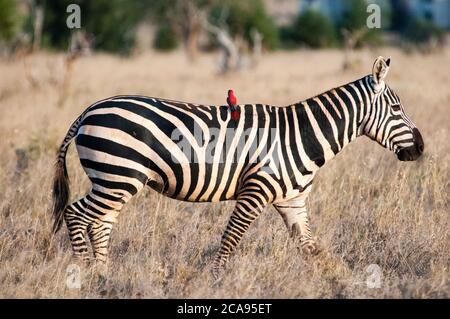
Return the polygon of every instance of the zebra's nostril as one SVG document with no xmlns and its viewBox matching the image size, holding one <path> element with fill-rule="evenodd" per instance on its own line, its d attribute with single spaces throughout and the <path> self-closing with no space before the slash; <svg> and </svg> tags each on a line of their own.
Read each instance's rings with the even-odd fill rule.
<svg viewBox="0 0 450 319">
<path fill-rule="evenodd" d="M 424 145 L 423 144 L 419 144 L 418 147 L 419 152 L 422 153 L 423 153 L 424 149 Z"/>
</svg>

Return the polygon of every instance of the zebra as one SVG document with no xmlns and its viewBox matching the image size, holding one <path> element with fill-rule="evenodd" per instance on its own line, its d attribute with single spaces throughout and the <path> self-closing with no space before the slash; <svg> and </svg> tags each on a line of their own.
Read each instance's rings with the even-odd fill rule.
<svg viewBox="0 0 450 319">
<path fill-rule="evenodd" d="M 110 234 L 123 205 L 146 186 L 170 198 L 192 202 L 213 202 L 235 200 L 236 204 L 221 239 L 220 246 L 211 265 L 213 278 L 220 278 L 231 255 L 252 223 L 268 205 L 273 205 L 282 218 L 289 232 L 304 253 L 314 255 L 320 252 L 309 225 L 307 201 L 316 172 L 339 153 L 344 147 L 359 136 L 367 136 L 395 154 L 400 161 L 415 161 L 424 151 L 424 142 L 418 129 L 406 114 L 398 95 L 384 82 L 390 67 L 390 60 L 380 56 L 374 62 L 371 74 L 298 103 L 287 106 L 277 106 L 258 104 L 236 105 L 241 117 L 237 120 L 232 120 L 227 106 L 203 105 L 135 95 L 113 97 L 91 104 L 72 124 L 58 151 L 53 186 L 53 234 L 58 233 L 64 219 L 67 226 L 74 256 L 86 261 L 91 260 L 87 244 L 89 238 L 96 264 L 107 265 Z M 69 205 L 69 182 L 65 159 L 68 147 L 74 139 L 82 167 L 92 183 L 92 187 L 86 195 Z M 188 156 L 180 140 L 191 147 L 193 153 Z M 225 143 L 225 138 L 231 138 L 233 143 Z M 180 139 L 173 137 L 176 130 Z"/>
</svg>

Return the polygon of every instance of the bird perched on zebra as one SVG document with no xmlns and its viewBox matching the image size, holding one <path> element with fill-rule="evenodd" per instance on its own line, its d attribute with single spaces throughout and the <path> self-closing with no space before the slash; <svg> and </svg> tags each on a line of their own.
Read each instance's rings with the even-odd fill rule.
<svg viewBox="0 0 450 319">
<path fill-rule="evenodd" d="M 72 124 L 59 149 L 55 172 L 53 191 L 54 233 L 59 230 L 63 220 L 67 226 L 74 255 L 84 260 L 89 260 L 87 238 L 91 244 L 96 262 L 105 264 L 108 259 L 108 247 L 111 231 L 123 206 L 147 185 L 164 195 L 179 200 L 194 202 L 212 202 L 234 200 L 236 204 L 222 237 L 220 247 L 212 264 L 213 275 L 218 279 L 232 253 L 251 224 L 267 206 L 273 205 L 283 219 L 291 236 L 297 239 L 304 253 L 316 254 L 318 250 L 310 228 L 306 200 L 312 188 L 314 177 L 320 167 L 332 159 L 347 145 L 358 137 L 365 135 L 394 153 L 402 161 L 414 161 L 424 152 L 424 144 L 420 132 L 406 114 L 398 95 L 384 82 L 390 67 L 390 60 L 380 57 L 375 60 L 371 74 L 303 101 L 283 107 L 260 104 L 235 105 L 240 117 L 232 120 L 228 105 L 216 106 L 195 104 L 142 96 L 116 96 L 92 104 Z M 74 138 L 82 167 L 92 183 L 90 191 L 83 197 L 69 204 L 69 186 L 65 158 L 69 145 Z"/>
</svg>

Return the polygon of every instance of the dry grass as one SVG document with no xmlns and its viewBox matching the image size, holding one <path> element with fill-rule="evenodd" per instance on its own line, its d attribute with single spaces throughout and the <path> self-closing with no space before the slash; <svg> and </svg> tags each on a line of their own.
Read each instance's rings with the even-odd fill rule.
<svg viewBox="0 0 450 319">
<path fill-rule="evenodd" d="M 181 53 L 162 55 L 150 53 L 128 59 L 99 55 L 84 58 L 76 62 L 69 90 L 63 106 L 59 105 L 63 65 L 63 56 L 46 54 L 28 57 L 26 61 L 0 61 L 0 297 L 234 297 L 319 298 L 450 297 L 449 267 L 450 191 L 450 128 L 449 51 L 427 56 L 407 55 L 390 48 L 379 52 L 359 51 L 360 66 L 352 72 L 340 72 L 343 56 L 339 51 L 276 53 L 265 57 L 260 67 L 232 76 L 220 77 L 215 74 L 214 55 L 203 56 L 196 65 L 189 63 Z M 111 251 L 112 265 L 108 281 L 102 282 L 87 269 L 83 271 L 82 289 L 66 289 L 66 268 L 70 261 L 70 249 L 66 231 L 61 232 L 50 244 L 50 184 L 55 151 L 70 124 L 83 109 L 96 100 L 119 94 L 139 94 L 206 103 L 224 103 L 226 89 L 234 88 L 241 102 L 259 102 L 282 105 L 305 98 L 369 73 L 374 58 L 380 53 L 393 56 L 392 68 L 388 81 L 401 97 L 409 114 L 421 130 L 425 140 L 426 152 L 420 162 L 400 163 L 392 154 L 363 137 L 351 145 L 331 163 L 319 172 L 310 200 L 312 225 L 324 251 L 316 258 L 305 258 L 289 239 L 281 219 L 272 208 L 267 209 L 251 228 L 229 264 L 223 280 L 214 286 L 208 271 L 208 265 L 217 248 L 233 203 L 205 204 L 190 204 L 167 199 L 148 189 L 137 196 L 125 207 L 113 234 Z M 89 186 L 72 148 L 68 157 L 73 198 L 81 196 Z M 370 289 L 364 284 L 367 277 L 366 266 L 377 263 L 382 269 L 381 289 Z"/>
</svg>

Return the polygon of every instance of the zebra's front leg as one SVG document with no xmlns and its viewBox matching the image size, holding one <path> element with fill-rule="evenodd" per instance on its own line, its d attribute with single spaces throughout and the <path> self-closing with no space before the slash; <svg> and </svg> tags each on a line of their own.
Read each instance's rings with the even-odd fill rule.
<svg viewBox="0 0 450 319">
<path fill-rule="evenodd" d="M 284 221 L 292 238 L 300 238 L 300 246 L 303 252 L 314 256 L 320 252 L 316 243 L 312 236 L 312 233 L 309 224 L 306 201 L 306 197 L 302 197 L 286 201 L 288 202 L 279 203 L 274 205 L 277 210 L 280 214 Z"/>
<path fill-rule="evenodd" d="M 212 273 L 215 280 L 219 279 L 231 254 L 235 249 L 252 222 L 258 217 L 267 204 L 262 202 L 259 196 L 250 194 L 247 194 L 239 197 L 234 210 L 229 220 L 222 238 L 220 248 L 213 263 Z"/>
</svg>

